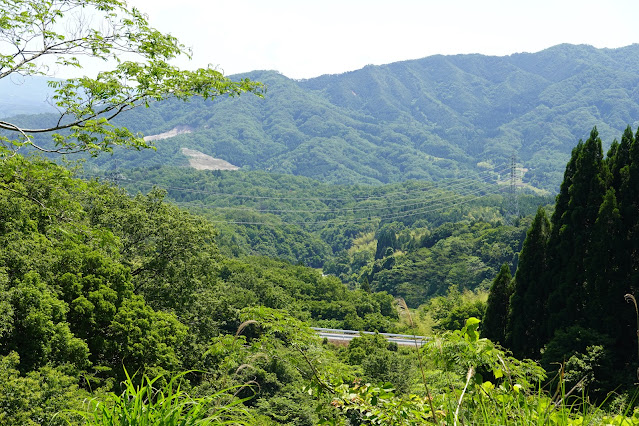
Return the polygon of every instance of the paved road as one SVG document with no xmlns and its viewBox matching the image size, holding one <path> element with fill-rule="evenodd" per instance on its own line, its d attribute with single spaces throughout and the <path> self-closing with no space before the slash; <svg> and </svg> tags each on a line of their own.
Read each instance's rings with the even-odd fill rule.
<svg viewBox="0 0 639 426">
<path fill-rule="evenodd" d="M 374 335 L 374 332 L 362 332 L 350 330 L 319 328 L 313 327 L 320 337 L 325 338 L 332 342 L 337 343 L 342 342 L 346 343 L 356 337 L 360 337 L 360 333 Z M 399 334 L 385 333 L 378 333 L 382 336 L 386 338 L 389 342 L 393 342 L 401 346 L 414 346 L 416 342 L 418 346 L 422 346 L 427 339 L 426 337 L 422 336 L 403 335 Z"/>
</svg>

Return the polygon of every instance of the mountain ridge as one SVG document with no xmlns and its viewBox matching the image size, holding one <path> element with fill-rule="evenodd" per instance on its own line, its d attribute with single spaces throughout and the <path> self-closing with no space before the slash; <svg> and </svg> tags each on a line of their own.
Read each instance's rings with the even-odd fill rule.
<svg viewBox="0 0 639 426">
<path fill-rule="evenodd" d="M 148 154 L 117 150 L 115 157 L 94 160 L 94 167 L 110 168 L 116 158 L 120 168 L 172 164 L 188 164 L 180 150 L 184 148 L 195 150 L 246 169 L 259 169 L 310 177 L 331 183 L 348 184 L 381 184 L 412 179 L 437 180 L 478 174 L 478 162 L 500 168 L 516 159 L 519 166 L 528 170 L 523 180 L 532 186 L 553 191 L 557 189 L 572 147 L 596 125 L 606 145 L 628 125 L 637 128 L 639 120 L 639 44 L 616 49 L 599 49 L 586 45 L 561 44 L 536 53 L 516 53 L 508 56 L 462 55 L 439 55 L 381 65 L 371 65 L 341 74 L 329 74 L 310 79 L 294 80 L 274 71 L 254 71 L 231 77 L 262 81 L 269 87 L 264 99 L 246 96 L 207 102 L 197 99 L 185 104 L 174 101 L 132 111 L 119 118 L 119 123 L 142 133 L 159 134 L 180 126 L 190 126 L 194 132 L 157 142 L 158 151 L 152 159 Z"/>
</svg>

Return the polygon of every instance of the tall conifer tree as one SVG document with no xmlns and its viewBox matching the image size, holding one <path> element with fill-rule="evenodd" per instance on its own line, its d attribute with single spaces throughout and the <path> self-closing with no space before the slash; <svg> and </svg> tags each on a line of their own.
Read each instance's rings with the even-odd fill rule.
<svg viewBox="0 0 639 426">
<path fill-rule="evenodd" d="M 620 171 L 621 179 L 621 190 L 618 199 L 622 223 L 627 231 L 624 246 L 623 248 L 626 254 L 626 264 L 629 283 L 635 288 L 639 288 L 639 140 L 639 128 L 634 140 L 629 149 L 627 165 Z"/>
<path fill-rule="evenodd" d="M 505 342 L 515 355 L 521 357 L 536 357 L 540 348 L 546 338 L 543 316 L 545 311 L 545 302 L 549 293 L 548 282 L 545 278 L 547 271 L 547 263 L 546 248 L 550 232 L 550 224 L 544 208 L 540 206 L 524 241 L 515 278 L 513 293 L 510 299 L 510 306 L 507 320 Z"/>
<path fill-rule="evenodd" d="M 634 372 L 624 371 L 619 376 L 617 370 L 632 367 L 635 354 L 634 310 L 625 305 L 623 296 L 628 293 L 638 296 L 639 288 L 639 131 L 633 136 L 631 129 L 626 129 L 619 143 L 614 141 L 604 162 L 599 138 L 595 127 L 586 142 L 579 141 L 567 166 L 550 225 L 539 210 L 529 231 L 521 253 L 513 293 L 510 299 L 506 343 L 517 357 L 537 357 L 541 348 L 547 346 L 546 354 L 555 353 L 553 362 L 560 362 L 580 351 L 584 352 L 584 339 L 588 339 L 589 344 L 604 345 L 604 359 L 599 360 L 601 379 L 615 377 L 613 381 L 618 384 L 625 379 L 632 380 Z"/>
<path fill-rule="evenodd" d="M 625 272 L 621 266 L 624 253 L 619 248 L 620 241 L 625 238 L 625 234 L 617 204 L 614 188 L 609 188 L 600 207 L 592 235 L 592 240 L 586 261 L 586 298 L 587 321 L 583 324 L 611 337 L 623 346 L 624 337 L 633 319 L 631 310 L 626 309 L 623 297 L 629 290 L 628 284 L 624 276 Z"/>
<path fill-rule="evenodd" d="M 608 155 L 609 168 L 612 176 L 612 186 L 618 194 L 621 188 L 621 180 L 622 170 L 627 167 L 630 161 L 630 151 L 635 139 L 631 128 L 629 125 L 625 130 L 620 143 L 615 147 L 614 143 L 611 147 L 611 151 Z"/>
<path fill-rule="evenodd" d="M 501 344 L 505 343 L 506 324 L 508 316 L 509 302 L 513 290 L 512 283 L 512 276 L 508 264 L 503 264 L 491 287 L 487 302 L 487 306 L 483 321 L 483 325 L 482 336 Z"/>
</svg>

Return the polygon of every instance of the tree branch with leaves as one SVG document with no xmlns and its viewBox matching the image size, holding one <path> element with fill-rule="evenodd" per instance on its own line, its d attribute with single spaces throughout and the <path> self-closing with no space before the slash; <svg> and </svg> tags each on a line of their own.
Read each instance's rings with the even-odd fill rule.
<svg viewBox="0 0 639 426">
<path fill-rule="evenodd" d="M 150 26 L 145 15 L 135 8 L 129 8 L 124 0 L 0 0 L 0 79 L 14 76 L 53 76 L 52 65 L 66 69 L 82 69 L 90 58 L 103 60 L 110 70 L 101 72 L 94 78 L 86 77 L 49 81 L 54 93 L 51 100 L 58 113 L 55 124 L 41 128 L 24 128 L 13 122 L 0 120 L 0 155 L 11 155 L 24 146 L 31 146 L 41 151 L 64 154 L 68 153 L 87 152 L 94 156 L 101 152 L 111 152 L 115 145 L 137 149 L 152 147 L 140 135 L 111 123 L 115 117 L 130 109 L 164 99 L 175 98 L 186 101 L 195 96 L 211 99 L 223 95 L 235 96 L 247 92 L 262 96 L 265 90 L 263 84 L 246 79 L 233 81 L 211 66 L 193 71 L 181 70 L 168 62 L 183 55 L 190 58 L 192 52 L 171 35 L 162 33 Z M 51 133 L 55 147 L 49 148 L 34 143 L 33 134 Z"/>
</svg>

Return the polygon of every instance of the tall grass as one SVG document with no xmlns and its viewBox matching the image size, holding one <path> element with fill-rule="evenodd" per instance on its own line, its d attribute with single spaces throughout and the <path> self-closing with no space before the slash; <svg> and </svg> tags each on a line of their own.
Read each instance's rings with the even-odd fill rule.
<svg viewBox="0 0 639 426">
<path fill-rule="evenodd" d="M 143 375 L 141 383 L 136 385 L 132 377 L 126 374 L 127 380 L 123 382 L 124 390 L 120 395 L 111 393 L 100 399 L 96 398 L 87 401 L 87 412 L 77 413 L 83 416 L 88 426 L 162 426 L 249 425 L 256 424 L 243 403 L 245 399 L 236 398 L 231 392 L 236 389 L 227 389 L 205 397 L 193 398 L 181 389 L 180 383 L 189 371 L 174 376 L 160 388 L 155 386 L 164 379 L 163 374 L 153 378 Z"/>
<path fill-rule="evenodd" d="M 404 299 L 402 298 L 397 299 L 399 307 L 402 311 L 406 313 L 413 335 L 413 339 L 414 343 L 420 370 L 422 377 L 422 381 L 425 389 L 427 398 L 431 409 L 432 418 L 435 423 L 439 425 L 439 421 L 437 420 L 436 413 L 432 400 L 433 400 L 431 392 L 430 392 L 426 378 L 424 366 L 422 362 L 421 352 L 419 349 L 419 347 L 415 333 L 415 329 L 416 327 L 409 309 Z"/>
</svg>

